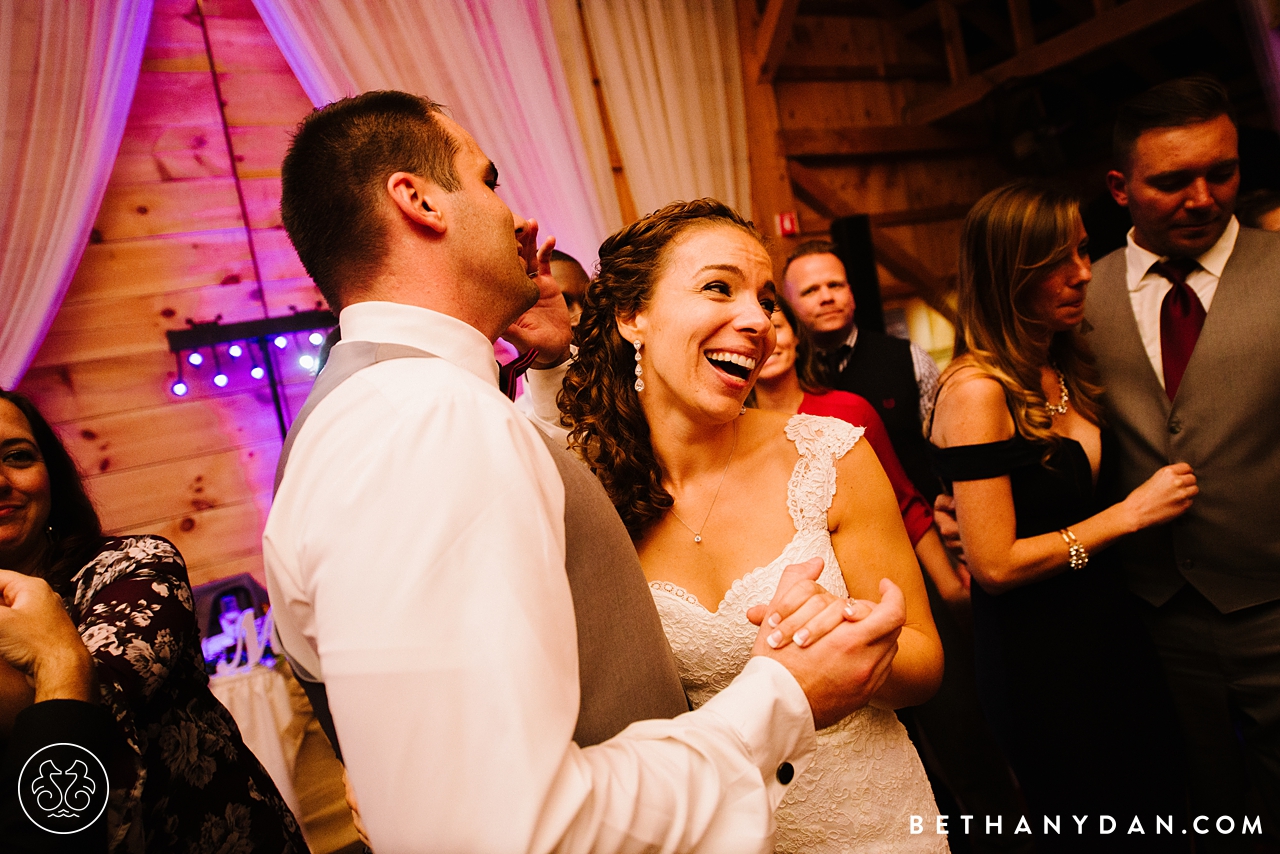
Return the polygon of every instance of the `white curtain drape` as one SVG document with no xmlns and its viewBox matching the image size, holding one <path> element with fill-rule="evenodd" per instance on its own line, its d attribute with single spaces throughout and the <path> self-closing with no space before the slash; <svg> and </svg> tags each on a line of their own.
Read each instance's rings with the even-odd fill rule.
<svg viewBox="0 0 1280 854">
<path fill-rule="evenodd" d="M 118 151 L 136 85 L 153 4 L 152 0 L 5 0 L 0 3 L 0 169 L 0 387 L 11 388 L 22 377 L 43 340 L 83 253 Z"/>
<path fill-rule="evenodd" d="M 474 136 L 500 169 L 500 193 L 518 214 L 539 219 L 542 235 L 556 235 L 559 247 L 590 266 L 610 225 L 589 166 L 546 6 L 539 0 L 474 0 L 424 3 L 420 0 L 254 0 L 256 7 L 307 94 L 316 106 L 368 90 L 392 88 L 423 95 L 447 106 L 454 118 Z"/>
<path fill-rule="evenodd" d="M 588 34 L 629 184 L 638 211 L 642 216 L 672 201 L 712 196 L 750 217 L 750 186 L 745 111 L 733 0 L 582 0 Z"/>
</svg>

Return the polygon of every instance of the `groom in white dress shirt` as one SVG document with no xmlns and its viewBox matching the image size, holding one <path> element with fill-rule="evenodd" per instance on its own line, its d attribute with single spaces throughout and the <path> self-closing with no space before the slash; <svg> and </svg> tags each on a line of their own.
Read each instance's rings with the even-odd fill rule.
<svg viewBox="0 0 1280 854">
<path fill-rule="evenodd" d="M 427 350 L 435 358 L 397 358 L 364 367 L 325 396 L 296 435 L 264 536 L 264 554 L 277 627 L 284 647 L 322 683 L 372 847 L 379 852 L 683 851 L 771 852 L 774 809 L 812 754 L 814 731 L 863 706 L 888 672 L 905 609 L 896 587 L 862 621 L 843 622 L 805 649 L 756 641 L 756 655 L 735 683 L 699 710 L 668 720 L 639 721 L 601 744 L 583 748 L 572 741 L 579 704 L 577 626 L 565 566 L 565 486 L 537 429 L 499 392 L 491 343 L 548 291 L 549 274 L 529 275 L 537 226 L 513 215 L 495 192 L 497 170 L 470 136 L 426 98 L 384 91 L 341 101 L 312 114 L 302 125 L 285 161 L 282 211 L 286 227 L 308 271 L 340 317 L 344 342 L 380 342 Z M 515 335 L 536 344 L 536 312 L 525 317 Z M 540 306 L 563 302 L 553 284 Z"/>
</svg>

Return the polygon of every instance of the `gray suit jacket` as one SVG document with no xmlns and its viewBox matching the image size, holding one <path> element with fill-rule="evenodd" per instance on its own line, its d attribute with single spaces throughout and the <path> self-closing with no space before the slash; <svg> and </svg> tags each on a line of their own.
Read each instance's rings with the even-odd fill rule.
<svg viewBox="0 0 1280 854">
<path fill-rule="evenodd" d="M 1184 460 L 1196 471 L 1200 493 L 1188 512 L 1171 524 L 1148 529 L 1117 543 L 1133 591 L 1158 607 L 1189 582 L 1224 614 L 1280 598 L 1280 234 L 1241 228 L 1175 400 L 1170 402 L 1145 352 L 1128 296 L 1124 249 L 1113 252 L 1095 265 L 1086 304 L 1085 339 L 1095 354 L 1105 392 L 1106 416 L 1120 446 L 1118 498 L 1123 497 L 1164 465 Z"/>
</svg>

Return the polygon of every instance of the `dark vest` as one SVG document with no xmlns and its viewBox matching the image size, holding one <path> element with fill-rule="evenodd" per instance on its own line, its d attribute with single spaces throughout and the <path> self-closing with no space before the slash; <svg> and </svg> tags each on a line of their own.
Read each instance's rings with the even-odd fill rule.
<svg viewBox="0 0 1280 854">
<path fill-rule="evenodd" d="M 1172 523 L 1153 527 L 1120 539 L 1114 547 L 1124 563 L 1131 589 L 1152 604 L 1160 607 L 1188 582 L 1224 614 L 1280 599 L 1280 416 L 1280 235 L 1243 227 L 1225 268 L 1175 399 L 1170 402 L 1146 354 L 1128 293 L 1125 250 L 1117 250 L 1096 263 L 1086 301 L 1086 341 L 1095 354 L 1102 384 L 1108 425 L 1116 433 L 1119 456 L 1117 501 L 1168 463 L 1183 461 L 1195 470 L 1199 492 L 1188 511 Z"/>
<path fill-rule="evenodd" d="M 573 740 L 582 747 L 608 740 L 634 721 L 677 716 L 689 709 L 672 655 L 630 537 L 597 478 L 575 456 L 538 431 L 547 444 L 565 486 L 566 573 L 573 600 L 578 645 L 580 680 L 580 708 Z M 282 450 L 275 481 L 278 490 L 295 439 L 318 402 L 353 374 L 378 362 L 399 358 L 437 358 L 432 354 L 404 345 L 351 341 L 336 347 L 289 431 Z M 315 711 L 318 720 L 341 758 L 323 682 L 297 663 L 287 650 L 280 650 L 288 658 Z"/>
<path fill-rule="evenodd" d="M 908 341 L 866 329 L 859 329 L 855 345 L 846 366 L 835 381 L 835 389 L 857 394 L 872 404 L 883 421 L 893 448 L 909 479 L 931 504 L 941 490 L 941 485 L 933 470 L 928 446 L 919 417 L 919 387 Z"/>
</svg>

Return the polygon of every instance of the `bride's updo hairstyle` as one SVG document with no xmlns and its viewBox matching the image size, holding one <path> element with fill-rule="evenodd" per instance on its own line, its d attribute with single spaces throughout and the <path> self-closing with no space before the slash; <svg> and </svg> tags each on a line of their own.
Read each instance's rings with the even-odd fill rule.
<svg viewBox="0 0 1280 854">
<path fill-rule="evenodd" d="M 649 304 L 655 283 L 665 267 L 669 247 L 691 229 L 726 226 L 739 229 L 764 243 L 754 226 L 725 204 L 709 198 L 671 204 L 610 235 L 600 247 L 598 273 L 588 285 L 583 311 L 575 331 L 578 353 L 568 372 L 558 399 L 563 424 L 570 428 L 569 445 L 584 459 L 603 484 L 633 539 L 639 539 L 650 525 L 672 506 L 673 500 L 662 484 L 662 473 L 651 445 L 649 427 L 635 389 L 635 347 L 619 334 L 618 318 L 632 318 Z"/>
<path fill-rule="evenodd" d="M 1043 338 L 1043 325 L 1026 310 L 1033 287 L 1071 254 L 1079 215 L 1078 199 L 1067 193 L 1032 181 L 1015 181 L 986 194 L 971 208 L 962 228 L 955 347 L 955 358 L 968 354 L 981 371 L 1001 383 L 1018 433 L 1030 440 L 1048 445 L 1046 459 L 1057 445 L 1041 384 L 1042 355 L 1032 343 Z M 1100 425 L 1102 418 L 1096 370 L 1077 330 L 1055 332 L 1049 347 L 1049 360 L 1065 377 L 1072 405 L 1090 422 Z"/>
</svg>

